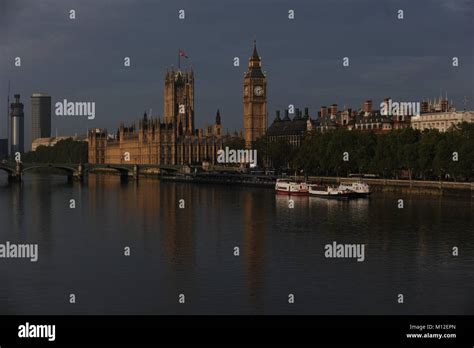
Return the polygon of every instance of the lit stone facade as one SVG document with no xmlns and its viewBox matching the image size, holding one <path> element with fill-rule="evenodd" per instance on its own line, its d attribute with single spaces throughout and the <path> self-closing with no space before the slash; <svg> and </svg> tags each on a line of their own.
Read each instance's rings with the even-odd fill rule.
<svg viewBox="0 0 474 348">
<path fill-rule="evenodd" d="M 164 98 L 164 120 L 148 117 L 146 112 L 136 127 L 135 123 L 128 127 L 121 123 L 116 134 L 110 135 L 106 129 L 90 129 L 88 136 L 89 146 L 88 151 L 89 163 L 98 164 L 146 164 L 169 165 L 180 165 L 201 164 L 204 160 L 214 164 L 217 159 L 217 151 L 223 147 L 223 142 L 230 135 L 222 135 L 221 117 L 218 109 L 215 119 L 215 123 L 205 129 L 194 129 L 194 72 L 172 71 L 166 72 Z"/>
<path fill-rule="evenodd" d="M 261 59 L 257 52 L 256 43 L 254 43 L 253 53 L 251 57 L 249 58 L 248 69 L 244 77 L 243 104 L 244 108 L 243 119 L 244 117 L 245 144 L 247 148 L 251 148 L 253 143 L 259 138 L 265 134 L 267 130 L 267 82 L 265 73 L 262 70 Z"/>
<path fill-rule="evenodd" d="M 421 113 L 421 115 L 412 117 L 411 120 L 411 126 L 415 129 L 421 130 L 426 129 L 438 129 L 441 133 L 446 131 L 453 126 L 459 125 L 464 122 L 470 123 L 474 122 L 474 111 L 449 111 L 447 112 Z"/>
</svg>

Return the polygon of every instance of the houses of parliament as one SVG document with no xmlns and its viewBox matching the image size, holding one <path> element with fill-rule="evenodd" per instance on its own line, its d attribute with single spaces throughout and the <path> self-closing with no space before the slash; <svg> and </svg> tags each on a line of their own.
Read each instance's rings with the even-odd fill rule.
<svg viewBox="0 0 474 348">
<path fill-rule="evenodd" d="M 218 109 L 214 124 L 204 129 L 195 129 L 195 123 L 194 104 L 195 100 L 194 85 L 194 71 L 171 70 L 166 71 L 164 94 L 164 111 L 163 118 L 151 118 L 145 113 L 136 125 L 126 126 L 122 123 L 114 135 L 109 134 L 106 129 L 93 129 L 88 132 L 88 153 L 89 163 L 98 164 L 118 164 L 122 163 L 133 164 L 181 165 L 200 164 L 205 160 L 215 165 L 217 157 L 217 151 L 222 148 L 224 143 L 234 137 L 242 137 L 236 133 L 232 135 L 222 133 L 221 114 Z M 257 52 L 256 43 L 254 42 L 253 52 L 248 64 L 248 69 L 244 77 L 243 99 L 244 109 L 244 126 L 246 147 L 250 147 L 255 140 L 266 133 L 267 123 L 266 77 L 261 68 L 261 60 Z"/>
</svg>

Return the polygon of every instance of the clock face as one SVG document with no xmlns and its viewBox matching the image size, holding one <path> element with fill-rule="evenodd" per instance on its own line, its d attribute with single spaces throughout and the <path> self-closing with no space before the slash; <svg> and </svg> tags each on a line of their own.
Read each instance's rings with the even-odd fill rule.
<svg viewBox="0 0 474 348">
<path fill-rule="evenodd" d="M 262 96 L 264 92 L 263 87 L 261 86 L 256 86 L 254 89 L 254 95 L 257 96 Z"/>
<path fill-rule="evenodd" d="M 245 86 L 244 91 L 244 95 L 247 96 L 249 95 L 249 87 L 247 86 Z"/>
</svg>

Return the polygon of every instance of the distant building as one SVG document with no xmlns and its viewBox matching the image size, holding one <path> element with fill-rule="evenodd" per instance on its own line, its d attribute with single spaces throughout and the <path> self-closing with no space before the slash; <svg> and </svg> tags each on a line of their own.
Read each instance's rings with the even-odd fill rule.
<svg viewBox="0 0 474 348">
<path fill-rule="evenodd" d="M 341 112 L 337 110 L 337 104 L 332 104 L 330 108 L 327 108 L 327 106 L 321 106 L 316 119 L 311 120 L 312 126 L 313 131 L 319 131 L 321 132 L 338 128 L 342 123 L 341 116 Z"/>
<path fill-rule="evenodd" d="M 439 99 L 430 100 L 424 100 L 421 104 L 421 113 L 433 113 L 444 112 L 455 111 L 455 109 L 453 103 L 449 103 L 447 97 L 443 99 L 441 96 Z"/>
<path fill-rule="evenodd" d="M 4 159 L 8 157 L 8 139 L 0 139 L 0 159 Z"/>
<path fill-rule="evenodd" d="M 32 141 L 34 141 L 39 138 L 47 138 L 51 137 L 51 98 L 49 95 L 40 93 L 34 93 L 31 97 L 31 109 L 32 131 L 31 135 Z"/>
<path fill-rule="evenodd" d="M 457 111 L 452 102 L 450 104 L 448 100 L 449 99 L 441 97 L 438 99 L 423 101 L 421 104 L 421 114 L 411 118 L 411 127 L 418 130 L 431 129 L 436 129 L 441 132 L 445 132 L 452 127 L 460 124 L 464 122 L 470 123 L 474 122 L 474 111 Z"/>
<path fill-rule="evenodd" d="M 103 163 L 114 164 L 122 163 L 131 164 L 162 164 L 169 165 L 200 164 L 206 161 L 214 165 L 217 160 L 217 151 L 223 147 L 223 142 L 232 136 L 222 134 L 221 116 L 218 109 L 215 119 L 215 123 L 203 129 L 195 129 L 194 122 L 194 71 L 171 70 L 166 72 L 164 95 L 164 112 L 163 119 L 151 118 L 145 113 L 138 123 L 138 127 L 134 124 L 126 127 L 122 122 L 115 135 L 110 135 L 106 129 L 91 129 L 88 134 L 88 153 L 89 163 L 99 164 Z"/>
<path fill-rule="evenodd" d="M 11 127 L 11 132 L 10 137 L 11 147 L 10 154 L 13 155 L 17 152 L 24 153 L 24 105 L 20 101 L 20 94 L 14 94 L 15 102 L 11 103 L 10 107 Z"/>
<path fill-rule="evenodd" d="M 409 123 L 405 124 L 403 116 L 395 116 L 383 115 L 380 110 L 374 110 L 372 100 L 366 100 L 360 110 L 355 112 L 350 111 L 350 114 L 343 118 L 342 126 L 343 124 L 348 130 L 371 131 L 378 133 L 384 132 L 388 132 L 396 128 L 404 128 L 397 124 L 404 123 L 407 127 Z M 388 102 L 389 98 L 385 98 L 385 102 Z"/>
<path fill-rule="evenodd" d="M 312 130 L 312 123 L 309 114 L 308 108 L 305 108 L 305 113 L 303 116 L 300 110 L 296 107 L 294 119 L 290 119 L 287 108 L 285 111 L 285 116 L 282 120 L 280 117 L 280 110 L 276 111 L 276 116 L 273 122 L 267 131 L 267 135 L 270 141 L 284 140 L 288 143 L 294 146 L 300 146 L 306 133 Z"/>
<path fill-rule="evenodd" d="M 372 131 L 378 133 L 388 132 L 394 129 L 406 128 L 410 126 L 409 116 L 402 115 L 390 116 L 382 115 L 380 110 L 373 110 L 371 100 L 366 100 L 360 110 L 354 111 L 350 108 L 342 111 L 338 110 L 337 104 L 332 104 L 329 108 L 322 105 L 316 118 L 311 118 L 307 107 L 303 116 L 299 108 L 295 108 L 295 116 L 291 120 L 288 114 L 288 110 L 285 110 L 285 117 L 281 120 L 279 111 L 277 111 L 276 117 L 268 129 L 267 134 L 270 141 L 275 141 L 279 139 L 284 139 L 293 146 L 300 146 L 305 136 L 309 132 L 322 132 L 342 128 L 349 130 L 366 131 Z M 385 101 L 389 101 L 388 97 Z"/>
<path fill-rule="evenodd" d="M 436 128 L 442 131 L 447 130 L 451 125 L 466 122 L 474 122 L 473 116 L 474 112 L 457 112 L 447 100 L 432 101 L 425 101 L 417 103 L 392 102 L 391 98 L 385 98 L 381 104 L 381 110 L 373 108 L 372 100 L 363 101 L 362 107 L 358 110 L 353 110 L 349 108 L 339 111 L 337 103 L 329 106 L 321 106 L 316 118 L 311 118 L 306 107 L 304 117 L 297 107 L 293 120 L 289 116 L 286 109 L 285 116 L 282 120 L 278 110 L 277 115 L 267 132 L 270 141 L 275 141 L 279 139 L 284 139 L 292 145 L 299 146 L 306 133 L 314 131 L 322 132 L 341 128 L 349 130 L 362 131 L 369 131 L 377 133 L 385 133 L 393 130 L 411 127 L 415 129 Z M 397 111 L 392 110 L 397 103 Z M 410 108 L 406 108 L 407 104 L 412 104 Z"/>
<path fill-rule="evenodd" d="M 449 111 L 447 112 L 437 112 L 423 113 L 417 116 L 411 118 L 411 124 L 414 129 L 422 130 L 427 129 L 436 129 L 441 132 L 445 132 L 446 131 L 453 126 L 459 125 L 464 122 L 470 123 L 474 122 L 474 111 Z"/>
<path fill-rule="evenodd" d="M 87 135 L 83 135 L 79 136 L 61 136 L 53 137 L 39 138 L 35 139 L 32 143 L 32 151 L 36 151 L 39 146 L 43 146 L 50 147 L 55 146 L 59 141 L 64 140 L 71 139 L 75 141 L 88 141 Z"/>
</svg>

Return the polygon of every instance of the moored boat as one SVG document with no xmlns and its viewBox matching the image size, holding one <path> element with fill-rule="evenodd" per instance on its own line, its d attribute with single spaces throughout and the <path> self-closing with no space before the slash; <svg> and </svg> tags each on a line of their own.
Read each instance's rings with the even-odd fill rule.
<svg viewBox="0 0 474 348">
<path fill-rule="evenodd" d="M 339 189 L 344 190 L 348 190 L 352 192 L 353 192 L 356 197 L 368 197 L 371 193 L 369 185 L 363 182 L 359 181 L 355 182 L 342 184 L 339 185 Z"/>
<path fill-rule="evenodd" d="M 293 181 L 286 179 L 277 179 L 275 186 L 275 189 L 277 194 L 295 195 L 308 195 L 308 186 L 306 183 L 302 182 Z"/>
<path fill-rule="evenodd" d="M 353 198 L 355 195 L 353 191 L 341 189 L 337 187 L 326 186 L 313 184 L 308 186 L 308 189 L 310 196 L 314 196 L 323 198 L 334 199 L 346 199 Z"/>
</svg>

